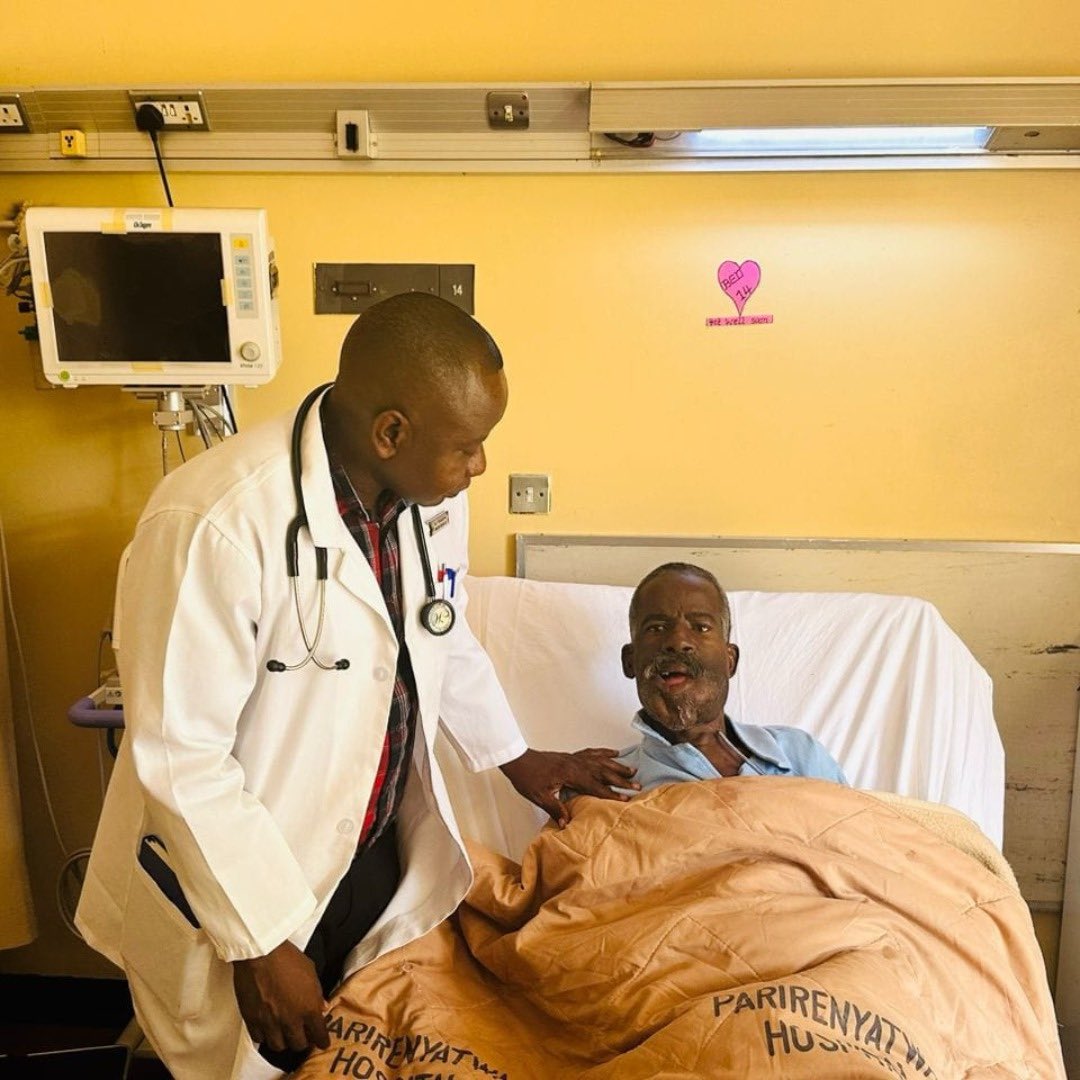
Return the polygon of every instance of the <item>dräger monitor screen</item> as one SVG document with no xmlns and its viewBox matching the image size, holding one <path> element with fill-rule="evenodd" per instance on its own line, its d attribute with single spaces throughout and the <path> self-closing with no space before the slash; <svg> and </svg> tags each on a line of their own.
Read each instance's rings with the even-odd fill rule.
<svg viewBox="0 0 1080 1080">
<path fill-rule="evenodd" d="M 44 237 L 58 354 L 61 362 L 87 361 L 129 363 L 165 361 L 183 363 L 230 363 L 229 322 L 222 294 L 223 265 L 220 236 L 213 233 L 133 233 L 51 232 Z"/>
</svg>

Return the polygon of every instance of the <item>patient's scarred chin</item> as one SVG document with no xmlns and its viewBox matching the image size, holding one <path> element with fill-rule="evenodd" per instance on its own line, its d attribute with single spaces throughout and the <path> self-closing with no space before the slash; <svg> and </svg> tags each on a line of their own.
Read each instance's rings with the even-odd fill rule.
<svg viewBox="0 0 1080 1080">
<path fill-rule="evenodd" d="M 647 685 L 639 688 L 639 695 L 649 715 L 660 725 L 673 734 L 685 737 L 691 733 L 713 727 L 723 721 L 724 698 L 715 682 L 705 677 L 694 679 L 685 679 L 668 684 L 661 678 L 649 680 Z"/>
<path fill-rule="evenodd" d="M 675 701 L 667 711 L 665 725 L 671 730 L 681 732 L 689 732 L 699 726 L 699 710 L 691 703 Z"/>
</svg>

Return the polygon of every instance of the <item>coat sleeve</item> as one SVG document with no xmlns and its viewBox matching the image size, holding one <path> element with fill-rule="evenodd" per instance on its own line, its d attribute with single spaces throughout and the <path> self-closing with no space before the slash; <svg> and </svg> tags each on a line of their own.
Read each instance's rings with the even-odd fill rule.
<svg viewBox="0 0 1080 1080">
<path fill-rule="evenodd" d="M 314 912 L 317 901 L 268 808 L 246 790 L 244 770 L 234 753 L 240 719 L 256 681 L 256 636 L 261 600 L 259 567 L 206 519 L 187 511 L 165 510 L 142 521 L 129 548 L 117 604 L 120 628 L 118 655 L 125 692 L 125 736 L 148 809 L 148 829 L 162 836 L 184 892 L 221 959 L 232 960 L 265 955 Z"/>
<path fill-rule="evenodd" d="M 450 517 L 451 525 L 457 532 L 455 540 L 459 553 L 458 575 L 455 593 L 456 623 L 450 635 L 450 652 L 444 677 L 440 707 L 440 726 L 467 766 L 474 772 L 501 765 L 518 757 L 528 749 L 489 657 L 469 627 L 466 616 L 468 600 L 465 582 L 468 568 L 468 502 L 463 493 L 455 498 Z"/>
</svg>

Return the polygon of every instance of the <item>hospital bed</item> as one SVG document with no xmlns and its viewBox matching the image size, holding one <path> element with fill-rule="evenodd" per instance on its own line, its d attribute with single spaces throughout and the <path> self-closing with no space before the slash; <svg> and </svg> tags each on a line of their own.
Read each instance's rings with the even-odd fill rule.
<svg viewBox="0 0 1080 1080">
<path fill-rule="evenodd" d="M 715 1076 L 1064 1076 L 1045 970 L 1026 906 L 1001 851 L 1005 758 L 993 716 L 991 679 L 933 606 L 915 598 L 871 594 L 732 592 L 733 639 L 742 651 L 727 710 L 737 721 L 801 726 L 817 737 L 843 766 L 852 789 L 808 779 L 746 777 L 673 785 L 623 803 L 583 798 L 572 803 L 572 823 L 560 833 L 495 770 L 471 775 L 446 742 L 436 749 L 462 834 L 470 842 L 477 882 L 457 916 L 421 940 L 352 975 L 332 1003 L 332 1047 L 313 1054 L 295 1076 L 494 1076 L 543 1080 Z M 631 587 L 479 577 L 467 579 L 468 621 L 490 655 L 528 743 L 537 749 L 622 748 L 636 741 L 628 722 L 638 706 L 634 683 L 620 671 Z"/>
</svg>

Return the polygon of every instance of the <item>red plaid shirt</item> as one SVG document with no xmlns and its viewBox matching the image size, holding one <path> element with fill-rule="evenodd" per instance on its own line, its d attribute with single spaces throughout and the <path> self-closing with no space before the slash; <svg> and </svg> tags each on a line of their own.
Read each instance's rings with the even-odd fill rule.
<svg viewBox="0 0 1080 1080">
<path fill-rule="evenodd" d="M 357 495 L 344 469 L 330 456 L 330 468 L 339 513 L 370 565 L 380 586 L 399 644 L 397 669 L 380 762 L 361 828 L 358 846 L 362 848 L 372 844 L 393 820 L 404 788 L 419 709 L 415 680 L 405 640 L 397 520 L 408 504 L 385 491 L 380 497 L 373 520 Z"/>
</svg>

